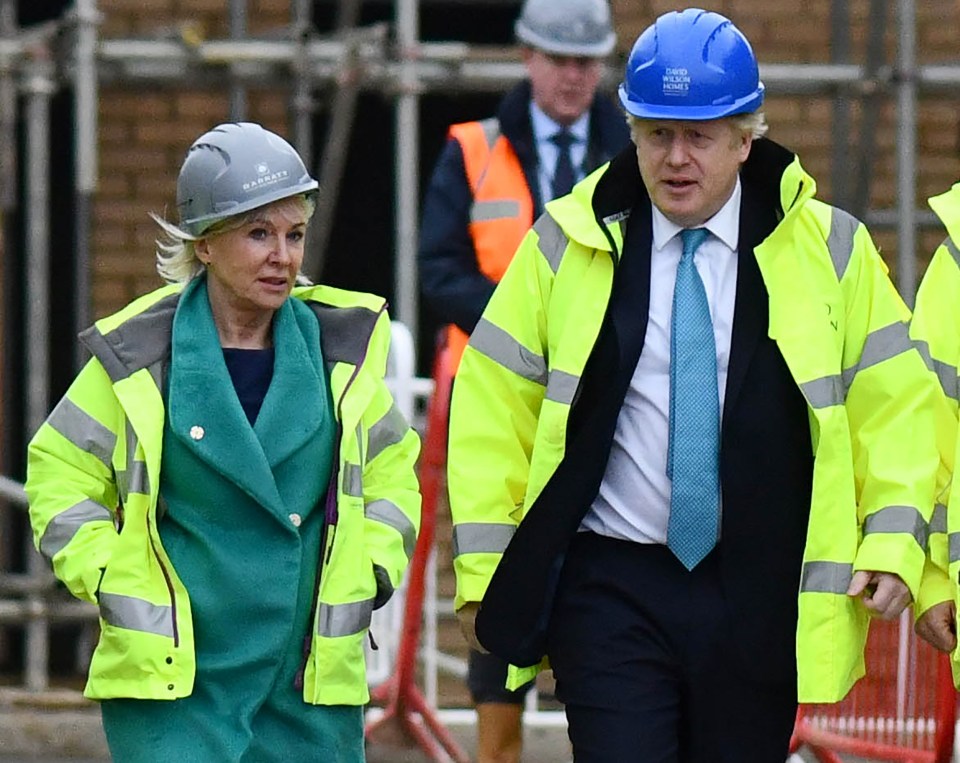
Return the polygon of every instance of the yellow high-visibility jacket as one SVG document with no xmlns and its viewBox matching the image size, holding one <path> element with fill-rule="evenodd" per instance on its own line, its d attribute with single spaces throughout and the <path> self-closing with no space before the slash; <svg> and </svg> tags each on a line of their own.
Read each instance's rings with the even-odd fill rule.
<svg viewBox="0 0 960 763">
<path fill-rule="evenodd" d="M 960 575 L 960 494 L 957 481 L 952 479 L 958 451 L 958 399 L 960 395 L 958 368 L 960 361 L 960 247 L 960 183 L 946 192 L 929 199 L 929 203 L 946 227 L 947 237 L 936 250 L 919 287 L 911 329 L 911 334 L 943 393 L 940 397 L 937 420 L 937 440 L 941 455 L 943 471 L 940 482 L 940 494 L 930 526 L 928 566 L 915 609 L 918 616 L 935 603 L 955 599 L 958 594 L 957 582 Z M 960 650 L 955 650 L 952 656 L 953 680 L 960 687 Z"/>
<path fill-rule="evenodd" d="M 870 616 L 860 601 L 845 594 L 855 570 L 896 572 L 917 596 L 923 570 L 939 460 L 933 440 L 934 383 L 908 337 L 909 311 L 897 294 L 866 228 L 857 219 L 814 198 L 816 184 L 794 156 L 779 178 L 781 222 L 754 252 L 769 296 L 769 336 L 774 339 L 807 403 L 815 460 L 809 521 L 801 581 L 797 638 L 798 689 L 801 702 L 838 701 L 864 673 L 863 651 Z M 591 201 L 604 167 L 576 186 L 570 196 L 551 202 L 524 240 L 467 345 L 455 386 L 450 430 L 448 479 L 455 537 L 456 606 L 481 600 L 510 537 L 563 459 L 568 418 L 610 299 L 616 263 L 623 246 L 624 213 L 600 221 Z M 517 685 L 538 669 L 511 667 L 509 685 Z"/>
<path fill-rule="evenodd" d="M 85 694 L 92 698 L 173 699 L 191 694 L 196 670 L 190 598 L 160 541 L 157 510 L 165 410 L 160 386 L 181 286 L 166 286 L 135 301 L 118 313 L 99 321 L 81 337 L 93 356 L 29 444 L 26 490 L 36 545 L 74 596 L 99 605 L 101 635 L 91 663 Z M 383 379 L 391 333 L 384 301 L 374 296 L 318 286 L 297 288 L 293 295 L 307 302 L 320 319 L 324 359 L 328 369 L 339 435 L 334 462 L 338 516 L 335 532 L 327 532 L 312 630 L 312 645 L 305 666 L 303 697 L 308 704 L 359 705 L 369 701 L 363 644 L 375 603 L 383 604 L 399 583 L 413 552 L 419 527 L 420 497 L 414 468 L 420 440 L 396 407 Z M 110 593 L 100 597 L 101 576 L 110 565 Z"/>
</svg>

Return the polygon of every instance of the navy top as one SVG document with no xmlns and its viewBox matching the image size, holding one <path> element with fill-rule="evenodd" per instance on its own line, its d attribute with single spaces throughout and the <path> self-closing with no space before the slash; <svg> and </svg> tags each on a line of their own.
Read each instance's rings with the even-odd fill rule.
<svg viewBox="0 0 960 763">
<path fill-rule="evenodd" d="M 224 359 L 238 398 L 251 426 L 255 423 L 272 378 L 274 362 L 274 348 L 259 349 L 223 348 Z"/>
</svg>

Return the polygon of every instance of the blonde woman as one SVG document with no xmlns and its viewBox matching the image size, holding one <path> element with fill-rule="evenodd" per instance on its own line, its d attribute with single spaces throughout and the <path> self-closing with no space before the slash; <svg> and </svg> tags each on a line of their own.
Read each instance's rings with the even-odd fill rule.
<svg viewBox="0 0 960 763">
<path fill-rule="evenodd" d="M 383 380 L 389 337 L 389 321 L 382 298 L 297 283 L 317 184 L 285 140 L 253 123 L 221 124 L 197 139 L 187 153 L 177 184 L 178 225 L 158 219 L 164 234 L 157 253 L 159 273 L 171 284 L 141 298 L 80 335 L 93 356 L 29 445 L 27 488 L 36 543 L 73 595 L 99 605 L 101 630 L 85 693 L 101 702 L 107 740 L 116 761 L 364 761 L 362 707 L 368 700 L 363 653 L 371 612 L 391 597 L 411 556 L 418 530 L 420 501 L 414 467 L 419 441 L 395 406 Z"/>
</svg>

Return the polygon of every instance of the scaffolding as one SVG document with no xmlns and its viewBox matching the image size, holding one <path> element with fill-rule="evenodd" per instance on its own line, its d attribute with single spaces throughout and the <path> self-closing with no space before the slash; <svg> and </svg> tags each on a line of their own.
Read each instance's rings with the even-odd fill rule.
<svg viewBox="0 0 960 763">
<path fill-rule="evenodd" d="M 90 250 L 92 202 L 97 188 L 98 91 L 101 84 L 188 83 L 195 85 L 229 82 L 231 119 L 245 116 L 247 87 L 282 82 L 290 90 L 290 138 L 327 191 L 317 212 L 318 234 L 304 266 L 309 276 L 322 272 L 325 245 L 344 159 L 340 146 L 351 128 L 358 92 L 374 90 L 392 99 L 395 124 L 395 238 L 394 317 L 418 335 L 417 249 L 420 148 L 419 98 L 427 92 L 501 92 L 526 75 L 521 62 L 502 47 L 420 40 L 420 0 L 393 0 L 393 24 L 357 25 L 359 0 L 339 0 L 337 28 L 321 35 L 310 24 L 311 0 L 292 0 L 288 34 L 282 39 L 254 39 L 247 36 L 247 0 L 229 0 L 229 38 L 203 40 L 185 30 L 151 39 L 112 39 L 99 37 L 100 14 L 95 0 L 78 0 L 61 19 L 26 29 L 17 26 L 15 0 L 0 0 L 0 201 L 0 215 L 15 209 L 20 194 L 14 184 L 19 160 L 25 162 L 23 261 L 26 265 L 25 369 L 25 440 L 34 433 L 48 413 L 50 328 L 49 153 L 51 97 L 64 86 L 74 93 L 76 270 L 72 275 L 77 296 L 76 325 L 90 323 Z M 830 63 L 760 64 L 761 77 L 770 95 L 803 94 L 833 97 L 833 200 L 858 215 L 872 228 L 897 230 L 897 285 L 911 305 L 917 287 L 917 231 L 939 223 L 931 213 L 917 209 L 917 97 L 926 92 L 960 93 L 960 65 L 918 65 L 915 0 L 895 0 L 896 59 L 886 62 L 884 44 L 891 1 L 869 0 L 869 40 L 864 63 L 850 62 L 850 0 L 832 0 Z M 51 622 L 95 618 L 94 608 L 56 598 L 52 576 L 31 545 L 25 575 L 0 570 L 0 622 L 26 625 L 25 689 L 40 691 L 49 685 L 48 635 Z M 871 158 L 882 104 L 895 101 L 897 131 L 897 202 L 894 208 L 870 209 Z M 317 158 L 312 155 L 317 88 L 335 84 L 325 147 Z M 861 102 L 861 137 L 854 175 L 848 178 L 846 142 L 853 99 Z M 21 485 L 0 476 L 0 508 L 26 505 Z M 22 157 L 17 155 L 17 124 L 22 120 L 25 138 Z"/>
</svg>

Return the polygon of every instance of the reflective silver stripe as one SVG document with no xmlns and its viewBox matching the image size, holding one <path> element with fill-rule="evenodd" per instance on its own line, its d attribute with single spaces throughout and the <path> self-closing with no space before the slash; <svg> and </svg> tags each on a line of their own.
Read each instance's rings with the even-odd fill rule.
<svg viewBox="0 0 960 763">
<path fill-rule="evenodd" d="M 404 550 L 408 560 L 412 558 L 414 552 L 417 536 L 415 527 L 411 520 L 393 503 L 385 499 L 378 499 L 365 505 L 364 514 L 367 519 L 379 522 L 397 531 L 403 539 Z"/>
<path fill-rule="evenodd" d="M 352 603 L 333 605 L 325 603 L 320 604 L 317 623 L 317 634 L 322 637 L 333 638 L 353 635 L 361 632 L 369 627 L 373 610 L 374 598 Z"/>
<path fill-rule="evenodd" d="M 950 533 L 948 537 L 949 561 L 952 562 L 960 561 L 960 533 L 953 532 L 955 533 Z"/>
<path fill-rule="evenodd" d="M 363 497 L 362 486 L 362 470 L 360 466 L 349 463 L 345 463 L 344 468 L 342 482 L 342 489 L 345 494 L 356 497 Z"/>
<path fill-rule="evenodd" d="M 116 474 L 117 483 L 123 501 L 126 502 L 131 493 L 150 495 L 148 472 L 145 462 L 135 460 L 130 464 L 130 468 Z"/>
<path fill-rule="evenodd" d="M 117 481 L 122 500 L 126 502 L 130 492 L 149 495 L 149 481 L 145 462 L 136 459 L 136 453 L 138 446 L 138 439 L 128 419 L 125 427 L 126 437 L 126 449 L 127 455 L 125 471 L 117 474 Z"/>
<path fill-rule="evenodd" d="M 100 593 L 99 598 L 100 615 L 109 624 L 116 627 L 155 634 L 172 638 L 173 634 L 171 607 L 167 605 L 156 605 L 141 599 L 113 593 Z"/>
<path fill-rule="evenodd" d="M 910 350 L 913 346 L 909 337 L 907 323 L 897 322 L 871 332 L 866 338 L 859 362 L 854 367 L 844 370 L 842 375 L 832 375 L 815 379 L 800 385 L 802 391 L 812 407 L 816 409 L 843 404 L 848 390 L 858 372 Z"/>
<path fill-rule="evenodd" d="M 467 523 L 463 523 L 453 526 L 453 557 L 469 553 L 503 553 L 517 529 L 511 524 Z"/>
<path fill-rule="evenodd" d="M 480 125 L 489 148 L 492 148 L 501 134 L 501 130 L 499 120 L 495 117 L 491 117 L 480 121 Z"/>
<path fill-rule="evenodd" d="M 960 401 L 960 382 L 958 382 L 958 371 L 957 367 L 933 358 L 927 342 L 922 340 L 914 340 L 914 346 L 923 359 L 928 369 L 932 371 L 937 377 L 944 394 L 949 398 L 955 401 Z"/>
<path fill-rule="evenodd" d="M 888 506 L 872 513 L 865 518 L 863 528 L 864 536 L 872 534 L 906 533 L 912 536 L 922 549 L 926 549 L 928 536 L 928 525 L 916 508 L 908 506 Z"/>
<path fill-rule="evenodd" d="M 949 236 L 943 241 L 942 246 L 946 247 L 948 251 L 959 267 L 960 265 L 960 252 L 950 236 Z"/>
<path fill-rule="evenodd" d="M 800 385 L 801 390 L 813 409 L 818 409 L 843 404 L 845 400 L 845 389 L 841 375 L 832 375 L 809 381 Z"/>
<path fill-rule="evenodd" d="M 167 359 L 165 358 L 162 360 L 154 363 L 147 368 L 158 389 L 162 391 L 164 387 L 163 381 Z"/>
<path fill-rule="evenodd" d="M 111 430 L 96 420 L 65 396 L 57 405 L 47 419 L 47 423 L 75 446 L 99 459 L 108 469 L 112 469 L 112 456 L 118 438 Z"/>
<path fill-rule="evenodd" d="M 516 200 L 505 199 L 501 200 L 477 201 L 471 205 L 470 212 L 470 222 L 475 223 L 506 218 L 514 218 L 519 216 L 520 212 L 520 203 Z"/>
<path fill-rule="evenodd" d="M 40 541 L 40 551 L 47 559 L 51 559 L 70 542 L 78 531 L 87 523 L 101 521 L 113 523 L 113 518 L 109 510 L 104 506 L 89 499 L 86 499 L 57 514 L 47 525 Z"/>
<path fill-rule="evenodd" d="M 943 504 L 937 503 L 935 507 L 929 525 L 929 532 L 931 535 L 935 533 L 945 534 L 947 531 L 947 507 Z"/>
<path fill-rule="evenodd" d="M 828 248 L 838 280 L 842 278 L 852 256 L 854 236 L 860 224 L 859 220 L 841 209 L 832 208 L 831 226 L 827 241 Z"/>
<path fill-rule="evenodd" d="M 913 344 L 915 348 L 920 355 L 928 369 L 928 370 L 934 371 L 934 362 L 931 355 L 928 342 L 924 341 L 925 340 L 914 339 Z"/>
<path fill-rule="evenodd" d="M 544 386 L 547 380 L 547 371 L 545 359 L 523 346 L 505 331 L 485 318 L 481 318 L 469 339 L 469 345 L 497 363 L 521 377 Z"/>
<path fill-rule="evenodd" d="M 368 450 L 366 462 L 370 462 L 388 447 L 400 443 L 409 429 L 409 424 L 395 403 L 386 414 L 370 428 L 368 436 Z"/>
<path fill-rule="evenodd" d="M 555 402 L 568 405 L 572 403 L 580 381 L 580 377 L 555 369 L 549 370 L 546 392 L 546 398 Z"/>
<path fill-rule="evenodd" d="M 907 323 L 897 322 L 871 332 L 866 337 L 859 362 L 853 367 L 843 371 L 843 378 L 846 389 L 850 388 L 857 373 L 865 369 L 878 364 L 913 349 L 913 344 L 909 337 Z"/>
<path fill-rule="evenodd" d="M 141 369 L 148 368 L 167 357 L 169 351 L 173 317 L 181 294 L 177 292 L 161 299 L 143 312 L 130 318 L 113 330 L 104 335 L 94 326 L 81 333 L 80 338 L 82 342 L 100 362 L 113 382 L 119 382 Z"/>
<path fill-rule="evenodd" d="M 813 592 L 824 593 L 845 594 L 852 580 L 853 570 L 852 564 L 832 562 L 809 562 L 804 564 L 801 582 L 801 593 L 808 593 Z"/>
<path fill-rule="evenodd" d="M 568 243 L 568 238 L 558 223 L 550 215 L 543 215 L 534 223 L 533 230 L 538 234 L 538 248 L 550 266 L 554 275 L 558 272 L 563 255 Z"/>
<path fill-rule="evenodd" d="M 935 373 L 946 396 L 955 401 L 960 401 L 960 382 L 958 382 L 958 367 L 936 360 L 932 360 L 934 373 Z"/>
</svg>

